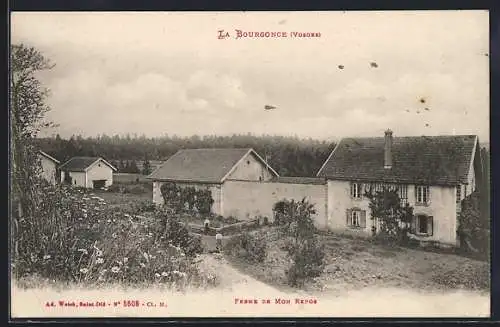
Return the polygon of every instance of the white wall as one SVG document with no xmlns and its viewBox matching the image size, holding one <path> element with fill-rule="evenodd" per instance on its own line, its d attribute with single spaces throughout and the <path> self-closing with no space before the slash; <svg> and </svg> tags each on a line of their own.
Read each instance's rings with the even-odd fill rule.
<svg viewBox="0 0 500 327">
<path fill-rule="evenodd" d="M 271 222 L 273 218 L 272 209 L 275 203 L 284 199 L 293 199 L 299 201 L 305 197 L 310 203 L 314 204 L 317 212 L 314 218 L 316 227 L 326 229 L 326 203 L 327 189 L 326 185 L 280 183 L 268 182 L 234 181 L 227 180 L 222 187 L 222 200 L 223 216 L 227 217 L 232 216 L 241 220 L 252 219 L 258 216 L 267 216 Z"/>
<path fill-rule="evenodd" d="M 336 181 L 328 180 L 328 219 L 329 229 L 342 232 L 353 233 L 369 236 L 374 222 L 370 219 L 369 200 L 363 197 L 361 200 L 351 199 L 350 192 L 350 182 L 346 181 Z M 455 187 L 430 186 L 430 202 L 428 206 L 415 205 L 415 185 L 408 185 L 408 202 L 414 209 L 414 215 L 423 214 L 433 216 L 433 235 L 428 237 L 420 236 L 414 238 L 424 241 L 437 241 L 452 245 L 456 245 L 456 230 L 457 226 L 456 215 L 456 191 Z M 357 207 L 367 212 L 366 223 L 366 228 L 362 229 L 352 229 L 346 226 L 346 210 L 355 207 Z"/>
<path fill-rule="evenodd" d="M 233 180 L 242 180 L 259 181 L 261 177 L 263 181 L 270 180 L 273 176 L 271 172 L 267 170 L 265 165 L 252 154 L 250 153 L 241 160 L 234 170 L 227 178 Z"/>
<path fill-rule="evenodd" d="M 42 177 L 52 184 L 55 185 L 57 180 L 57 166 L 55 162 L 42 155 L 40 155 L 41 165 L 42 171 L 41 173 Z"/>
<path fill-rule="evenodd" d="M 104 162 L 100 161 L 97 163 L 93 164 L 87 172 L 86 181 L 86 188 L 93 188 L 93 180 L 106 180 L 105 187 L 109 187 L 113 182 L 113 170 L 107 165 Z"/>
<path fill-rule="evenodd" d="M 69 176 L 71 177 L 71 184 L 74 186 L 82 187 L 86 187 L 86 176 L 85 172 L 69 172 Z"/>
<path fill-rule="evenodd" d="M 212 213 L 218 215 L 222 215 L 221 206 L 221 188 L 219 184 L 186 183 L 180 182 L 176 182 L 176 185 L 180 187 L 193 187 L 198 190 L 203 189 L 207 189 L 211 191 L 212 199 L 213 197 L 214 202 L 212 206 Z M 160 205 L 164 203 L 163 197 L 161 193 L 161 186 L 166 182 L 157 181 L 153 181 L 153 203 Z"/>
</svg>

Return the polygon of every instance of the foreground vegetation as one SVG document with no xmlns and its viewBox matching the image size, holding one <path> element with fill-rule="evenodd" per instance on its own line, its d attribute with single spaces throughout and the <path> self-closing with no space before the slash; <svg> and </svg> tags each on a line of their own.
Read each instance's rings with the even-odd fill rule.
<svg viewBox="0 0 500 327">
<path fill-rule="evenodd" d="M 312 292 L 338 292 L 346 290 L 357 290 L 368 287 L 411 289 L 434 291 L 456 290 L 460 289 L 489 292 L 490 286 L 490 266 L 488 262 L 472 259 L 454 254 L 448 254 L 409 248 L 388 246 L 380 244 L 368 239 L 356 238 L 330 233 L 324 233 L 318 236 L 319 241 L 324 245 L 324 268 L 318 276 L 305 281 L 300 288 Z M 228 251 L 226 258 L 235 267 L 241 271 L 267 284 L 286 291 L 291 291 L 289 280 L 287 272 L 292 264 L 286 249 L 286 241 L 282 239 L 276 226 L 267 230 L 255 232 L 254 238 L 259 240 L 260 244 L 266 244 L 266 254 L 263 260 L 257 264 L 246 255 L 236 255 L 234 251 Z"/>
</svg>

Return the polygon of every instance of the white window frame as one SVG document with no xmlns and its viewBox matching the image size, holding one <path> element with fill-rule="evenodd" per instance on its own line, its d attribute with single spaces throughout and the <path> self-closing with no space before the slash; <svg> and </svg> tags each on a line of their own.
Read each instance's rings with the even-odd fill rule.
<svg viewBox="0 0 500 327">
<path fill-rule="evenodd" d="M 352 227 L 356 227 L 360 228 L 361 226 L 361 211 L 356 209 L 351 210 L 350 225 Z"/>
<path fill-rule="evenodd" d="M 430 187 L 425 185 L 416 185 L 415 188 L 415 192 L 416 204 L 419 205 L 425 205 L 429 204 L 430 200 Z M 425 200 L 424 197 L 424 193 L 425 195 Z"/>
<path fill-rule="evenodd" d="M 352 181 L 350 190 L 351 194 L 351 198 L 356 199 L 361 199 L 362 197 L 363 184 L 358 182 L 353 182 Z"/>
<path fill-rule="evenodd" d="M 433 231 L 431 234 L 428 228 L 428 220 L 431 219 L 432 219 L 432 227 L 430 228 L 434 229 L 434 219 L 429 216 L 425 214 L 418 214 L 416 215 L 415 228 L 415 235 L 422 236 L 429 236 L 433 235 Z M 422 232 L 420 231 L 421 223 L 421 218 L 425 218 L 425 224 L 426 232 Z"/>
</svg>

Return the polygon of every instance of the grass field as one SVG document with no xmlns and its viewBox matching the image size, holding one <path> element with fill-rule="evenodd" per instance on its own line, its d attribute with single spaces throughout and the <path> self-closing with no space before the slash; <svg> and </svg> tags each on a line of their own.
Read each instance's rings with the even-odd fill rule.
<svg viewBox="0 0 500 327">
<path fill-rule="evenodd" d="M 326 245 L 326 266 L 321 276 L 306 284 L 305 289 L 313 291 L 322 291 L 354 290 L 367 287 L 390 287 L 436 291 L 464 289 L 488 292 L 490 285 L 490 267 L 487 262 L 479 261 L 453 254 L 434 253 L 418 249 L 394 248 L 378 245 L 364 239 L 355 239 L 330 234 L 321 236 L 321 241 Z M 270 285 L 283 289 L 288 289 L 285 272 L 289 262 L 280 240 L 268 240 L 268 254 L 264 263 L 257 265 L 248 263 L 233 257 L 228 259 L 236 268 Z"/>
</svg>

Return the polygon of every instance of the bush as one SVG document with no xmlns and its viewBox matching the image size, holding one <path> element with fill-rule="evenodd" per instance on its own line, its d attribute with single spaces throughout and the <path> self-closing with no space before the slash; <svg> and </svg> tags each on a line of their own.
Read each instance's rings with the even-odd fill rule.
<svg viewBox="0 0 500 327">
<path fill-rule="evenodd" d="M 291 255 L 293 262 L 287 272 L 288 283 L 292 286 L 302 286 L 307 279 L 317 277 L 320 275 L 324 267 L 324 260 L 325 256 L 324 245 L 320 244 L 316 238 L 312 238 L 297 246 L 292 243 L 287 244 L 285 248 Z"/>
<path fill-rule="evenodd" d="M 267 253 L 267 242 L 265 238 L 253 235 L 247 232 L 235 236 L 227 242 L 225 247 L 225 251 L 240 258 L 242 258 L 250 262 L 262 262 L 266 259 Z"/>
<path fill-rule="evenodd" d="M 280 228 L 280 233 L 285 240 L 285 248 L 292 263 L 287 272 L 288 283 L 292 286 L 302 286 L 306 280 L 312 277 L 317 277 L 322 271 L 324 267 L 324 259 L 325 255 L 324 248 L 318 241 L 315 235 L 317 231 L 313 221 L 312 216 L 315 212 L 314 206 L 306 201 L 305 198 L 301 201 L 290 200 L 283 200 L 276 203 L 273 208 L 275 215 L 275 222 Z"/>
<path fill-rule="evenodd" d="M 189 285 L 205 285 L 214 283 L 214 279 L 199 272 L 194 261 L 196 254 L 201 252 L 201 241 L 190 236 L 185 227 L 161 211 L 154 212 L 151 218 L 138 218 L 122 210 L 109 208 L 104 200 L 87 191 L 61 187 L 44 187 L 38 196 L 39 204 L 35 219 L 24 218 L 19 220 L 14 237 L 16 250 L 13 259 L 13 272 L 17 279 L 36 274 L 52 280 L 94 284 L 113 282 L 136 284 L 164 283 L 168 285 L 184 286 Z"/>
</svg>

